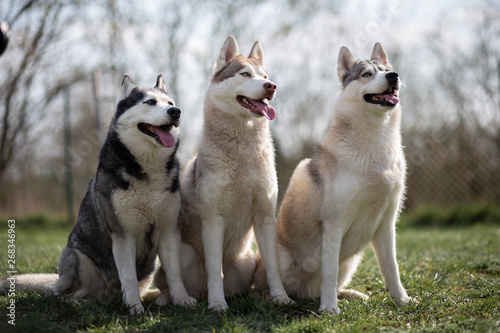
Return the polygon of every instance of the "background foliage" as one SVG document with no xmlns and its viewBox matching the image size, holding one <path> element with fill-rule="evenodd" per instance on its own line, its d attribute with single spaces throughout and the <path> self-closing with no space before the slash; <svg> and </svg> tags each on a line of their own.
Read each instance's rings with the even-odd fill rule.
<svg viewBox="0 0 500 333">
<path fill-rule="evenodd" d="M 341 45 L 347 45 L 360 59 L 368 58 L 375 41 L 381 41 L 405 85 L 400 97 L 404 108 L 403 135 L 409 168 L 406 208 L 412 209 L 424 204 L 459 205 L 469 202 L 497 202 L 500 198 L 499 156 L 500 142 L 500 4 L 487 0 L 441 2 L 400 0 L 364 2 L 281 0 L 236 1 L 190 0 L 142 1 L 120 0 L 61 1 L 55 0 L 24 0 L 0 2 L 0 20 L 7 20 L 13 29 L 10 44 L 0 61 L 0 212 L 11 215 L 43 211 L 61 213 L 66 211 L 68 189 L 73 193 L 73 206 L 77 208 L 97 164 L 98 151 L 114 110 L 118 88 L 124 73 L 130 73 L 139 86 L 152 86 L 157 74 L 164 73 L 170 92 L 183 112 L 181 156 L 183 162 L 195 152 L 202 123 L 202 103 L 205 89 L 220 47 L 229 33 L 235 35 L 245 55 L 256 39 L 261 39 L 270 76 L 278 85 L 278 95 L 274 103 L 279 115 L 272 123 L 275 141 L 281 195 L 287 186 L 288 178 L 300 159 L 311 155 L 316 142 L 327 126 L 336 93 L 340 88 L 336 74 L 336 59 Z M 63 137 L 65 104 L 69 109 L 72 144 L 65 149 Z M 67 187 L 67 167 L 72 171 L 73 189 Z"/>
</svg>

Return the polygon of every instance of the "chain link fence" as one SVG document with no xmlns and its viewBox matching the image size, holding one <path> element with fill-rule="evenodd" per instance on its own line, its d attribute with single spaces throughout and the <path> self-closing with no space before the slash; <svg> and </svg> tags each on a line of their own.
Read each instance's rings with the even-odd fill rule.
<svg viewBox="0 0 500 333">
<path fill-rule="evenodd" d="M 408 164 L 407 191 L 406 208 L 410 209 L 422 205 L 451 205 L 455 206 L 470 202 L 500 202 L 500 128 L 482 131 L 468 127 L 464 122 L 460 120 L 457 124 L 444 126 L 434 130 L 420 131 L 411 130 L 404 135 L 406 157 Z"/>
</svg>

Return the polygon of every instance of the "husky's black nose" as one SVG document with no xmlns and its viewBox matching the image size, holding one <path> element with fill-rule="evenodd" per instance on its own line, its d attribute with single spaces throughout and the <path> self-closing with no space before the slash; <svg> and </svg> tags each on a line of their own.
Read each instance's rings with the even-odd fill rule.
<svg viewBox="0 0 500 333">
<path fill-rule="evenodd" d="M 177 119 L 180 117 L 181 111 L 179 108 L 175 107 L 170 107 L 167 112 L 172 118 Z"/>
<path fill-rule="evenodd" d="M 395 84 L 397 81 L 399 76 L 397 72 L 390 72 L 386 74 L 386 79 L 388 80 L 389 84 Z"/>
</svg>

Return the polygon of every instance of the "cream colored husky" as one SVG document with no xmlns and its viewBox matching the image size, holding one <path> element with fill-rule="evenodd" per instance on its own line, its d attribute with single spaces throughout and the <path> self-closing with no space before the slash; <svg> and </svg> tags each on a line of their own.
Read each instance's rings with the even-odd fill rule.
<svg viewBox="0 0 500 333">
<path fill-rule="evenodd" d="M 371 240 L 389 293 L 399 305 L 412 301 L 401 284 L 396 259 L 395 236 L 395 224 L 402 204 L 405 186 L 406 165 L 401 143 L 400 125 L 401 109 L 398 96 L 400 85 L 398 74 L 393 71 L 384 48 L 378 42 L 374 47 L 371 60 L 358 61 L 347 47 L 341 48 L 338 60 L 338 76 L 343 86 L 336 102 L 332 121 L 320 142 L 313 157 L 302 161 L 295 170 L 284 198 L 278 218 L 278 250 L 283 283 L 289 295 L 304 298 L 321 298 L 320 310 L 338 313 L 337 295 L 366 300 L 367 296 L 357 291 L 344 289 L 349 282 L 361 259 L 365 248 Z M 256 289 L 265 289 L 264 267 L 260 266 L 256 270 L 255 283 Z"/>
<path fill-rule="evenodd" d="M 268 78 L 263 62 L 263 52 L 260 42 L 255 42 L 248 58 L 241 56 L 235 38 L 230 35 L 222 48 L 206 94 L 204 108 L 204 127 L 198 155 L 186 165 L 182 178 L 182 210 L 181 229 L 183 245 L 182 253 L 183 279 L 188 293 L 196 298 L 206 297 L 208 292 L 209 308 L 221 311 L 227 308 L 225 295 L 248 291 L 251 287 L 252 278 L 255 267 L 255 255 L 251 247 L 254 233 L 265 264 L 271 295 L 279 303 L 290 302 L 281 281 L 278 268 L 275 212 L 277 195 L 277 180 L 274 161 L 274 150 L 269 124 L 276 114 L 274 108 L 267 103 L 275 97 L 276 85 Z M 169 301 L 169 285 L 160 269 L 154 283 L 162 292 L 156 303 L 161 305 Z"/>
</svg>

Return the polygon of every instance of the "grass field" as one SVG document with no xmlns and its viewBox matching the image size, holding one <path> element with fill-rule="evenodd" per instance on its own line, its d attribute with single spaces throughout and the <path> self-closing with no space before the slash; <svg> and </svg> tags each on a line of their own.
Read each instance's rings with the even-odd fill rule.
<svg viewBox="0 0 500 333">
<path fill-rule="evenodd" d="M 340 300 L 341 314 L 332 316 L 318 312 L 319 301 L 297 300 L 295 305 L 277 306 L 255 294 L 233 297 L 228 300 L 230 309 L 221 315 L 208 310 L 206 301 L 202 301 L 194 308 L 190 309 L 174 306 L 158 307 L 150 303 L 145 303 L 146 315 L 130 316 L 119 295 L 101 301 L 89 300 L 76 304 L 61 301 L 55 296 L 43 296 L 36 294 L 17 293 L 15 297 L 15 326 L 9 325 L 7 307 L 12 299 L 5 295 L 0 296 L 0 332 L 170 332 L 174 331 L 225 332 L 269 331 L 276 332 L 317 332 L 352 331 L 377 332 L 381 331 L 436 332 L 500 332 L 500 223 L 488 222 L 459 227 L 432 227 L 420 228 L 404 226 L 398 230 L 398 258 L 402 281 L 409 295 L 417 298 L 420 303 L 401 308 L 396 306 L 384 290 L 384 285 L 372 250 L 368 247 L 363 261 L 350 286 L 371 296 L 368 302 Z M 56 272 L 58 258 L 71 228 L 62 223 L 43 222 L 15 225 L 16 269 L 19 273 Z M 0 277 L 6 278 L 8 269 L 8 236 L 7 219 L 2 219 L 0 226 Z"/>
</svg>

